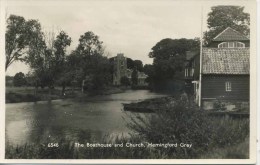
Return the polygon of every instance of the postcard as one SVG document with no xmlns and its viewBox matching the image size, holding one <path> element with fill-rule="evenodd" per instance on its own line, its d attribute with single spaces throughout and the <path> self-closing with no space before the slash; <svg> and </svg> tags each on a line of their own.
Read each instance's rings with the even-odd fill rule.
<svg viewBox="0 0 260 165">
<path fill-rule="evenodd" d="M 1 101 L 0 163 L 76 163 L 187 164 L 245 164 L 256 163 L 256 1 L 250 0 L 208 1 L 180 0 L 141 0 L 137 1 L 123 0 L 64 0 L 47 1 L 41 0 L 34 1 L 26 0 L 1 0 L 1 27 L 0 36 L 1 40 L 0 51 L 6 55 L 1 57 L 2 66 L 1 91 Z"/>
</svg>

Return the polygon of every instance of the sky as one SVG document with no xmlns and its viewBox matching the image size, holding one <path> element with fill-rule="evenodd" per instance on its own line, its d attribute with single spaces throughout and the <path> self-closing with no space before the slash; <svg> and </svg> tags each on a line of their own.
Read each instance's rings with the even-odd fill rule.
<svg viewBox="0 0 260 165">
<path fill-rule="evenodd" d="M 26 19 L 37 19 L 41 24 L 44 31 L 55 31 L 64 30 L 72 39 L 71 45 L 68 49 L 68 53 L 76 48 L 79 37 L 89 30 L 98 35 L 110 57 L 114 56 L 118 53 L 124 53 L 125 56 L 136 60 L 140 60 L 145 64 L 151 64 L 154 60 L 149 58 L 148 54 L 156 43 L 165 38 L 170 38 L 174 39 L 185 38 L 191 39 L 201 36 L 201 28 L 204 32 L 207 27 L 206 21 L 208 12 L 210 12 L 211 6 L 222 4 L 230 4 L 237 5 L 238 1 L 229 1 L 214 3 L 209 1 L 167 0 L 119 0 L 73 0 L 67 0 L 63 1 L 55 0 L 36 1 L 28 0 L 11 0 L 6 2 L 6 18 L 11 14 L 22 16 Z M 12 76 L 19 72 L 28 73 L 29 67 L 20 62 L 14 62 L 5 73 Z M 243 3 L 247 1 L 240 1 Z"/>
</svg>

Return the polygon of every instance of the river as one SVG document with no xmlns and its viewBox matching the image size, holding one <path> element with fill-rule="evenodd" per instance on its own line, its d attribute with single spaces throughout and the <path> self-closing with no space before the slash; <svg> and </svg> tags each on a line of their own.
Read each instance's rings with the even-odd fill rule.
<svg viewBox="0 0 260 165">
<path fill-rule="evenodd" d="M 126 136 L 130 131 L 126 126 L 129 115 L 123 109 L 122 103 L 126 103 L 153 98 L 166 96 L 163 94 L 155 93 L 147 90 L 128 90 L 122 93 L 100 96 L 89 97 L 89 98 L 83 101 L 73 99 L 46 101 L 6 104 L 6 142 L 15 146 L 18 145 L 30 144 L 32 143 L 39 144 L 47 142 L 55 142 L 61 139 L 79 141 L 79 142 L 88 141 L 93 141 L 97 142 L 108 135 L 121 135 Z"/>
</svg>

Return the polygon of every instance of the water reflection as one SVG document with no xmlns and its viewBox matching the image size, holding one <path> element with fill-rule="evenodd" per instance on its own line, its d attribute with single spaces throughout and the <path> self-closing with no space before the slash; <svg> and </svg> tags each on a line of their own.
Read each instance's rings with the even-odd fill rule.
<svg viewBox="0 0 260 165">
<path fill-rule="evenodd" d="M 122 103 L 126 103 L 134 101 L 165 96 L 162 94 L 154 93 L 144 90 L 140 90 L 134 91 L 130 90 L 124 93 L 93 97 L 82 100 L 58 100 L 46 102 L 44 101 L 32 103 L 28 103 L 6 104 L 6 141 L 12 144 L 19 145 L 26 143 L 35 143 L 39 144 L 49 142 L 56 142 L 62 139 L 65 140 L 77 141 L 83 143 L 87 141 L 96 142 L 100 141 L 104 136 L 111 135 L 127 135 L 130 131 L 126 126 L 127 114 L 122 110 L 123 108 Z"/>
</svg>

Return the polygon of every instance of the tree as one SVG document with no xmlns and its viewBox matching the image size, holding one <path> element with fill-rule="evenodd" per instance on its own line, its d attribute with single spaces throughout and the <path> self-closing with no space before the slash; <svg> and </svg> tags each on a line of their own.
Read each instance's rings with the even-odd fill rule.
<svg viewBox="0 0 260 165">
<path fill-rule="evenodd" d="M 76 49 L 73 53 L 74 54 L 76 58 L 74 59 L 79 59 L 79 63 L 77 64 L 77 68 L 76 70 L 81 74 L 78 74 L 78 80 L 81 80 L 83 92 L 84 92 L 84 89 L 93 90 L 97 90 L 101 89 L 111 82 L 111 80 L 112 74 L 110 73 L 111 69 L 111 65 L 107 57 L 104 56 L 104 48 L 102 44 L 103 42 L 99 40 L 99 37 L 92 32 L 87 32 L 83 34 L 85 35 L 81 35 L 79 40 L 79 44 Z M 87 84 L 92 87 L 86 87 L 86 83 Z"/>
<path fill-rule="evenodd" d="M 186 38 L 178 39 L 173 39 L 167 38 L 160 41 L 154 46 L 149 54 L 149 58 L 153 58 L 153 68 L 151 74 L 149 76 L 153 75 L 153 77 L 149 77 L 150 81 L 158 87 L 166 87 L 166 84 L 177 79 L 181 79 L 181 77 L 175 77 L 176 73 L 181 72 L 183 71 L 186 51 L 191 50 L 199 50 L 200 41 L 197 38 L 193 39 L 184 39 Z"/>
<path fill-rule="evenodd" d="M 131 58 L 127 58 L 127 68 L 130 69 L 134 69 L 134 65 L 135 67 L 134 62 Z"/>
<path fill-rule="evenodd" d="M 32 39 L 34 41 L 30 43 L 30 44 L 28 56 L 26 57 L 26 61 L 32 69 L 33 69 L 36 81 L 36 89 L 39 85 L 43 88 L 48 85 L 49 89 L 50 94 L 51 93 L 51 89 L 54 87 L 54 83 L 60 79 L 60 75 L 61 77 L 64 70 L 65 64 L 65 55 L 67 46 L 69 46 L 71 42 L 71 38 L 63 31 L 61 31 L 56 37 L 56 38 L 53 42 L 53 46 L 49 47 L 47 47 L 46 38 L 43 33 L 40 33 Z"/>
<path fill-rule="evenodd" d="M 137 68 L 134 68 L 134 69 L 131 76 L 132 85 L 134 86 L 138 85 L 138 73 Z"/>
<path fill-rule="evenodd" d="M 26 85 L 26 79 L 24 73 L 20 72 L 18 73 L 16 73 L 13 79 L 13 82 L 14 86 L 18 86 L 18 87 Z"/>
<path fill-rule="evenodd" d="M 55 82 L 56 81 L 60 81 L 62 86 L 62 96 L 65 92 L 65 88 L 69 83 L 70 78 L 73 73 L 68 70 L 71 69 L 67 67 L 65 59 L 66 52 L 66 48 L 71 45 L 71 38 L 63 31 L 61 31 L 54 41 L 54 55 L 52 60 L 52 64 L 53 63 L 51 68 L 52 70 L 52 76 Z"/>
<path fill-rule="evenodd" d="M 143 72 L 143 64 L 141 60 L 134 60 L 133 62 L 134 64 L 134 68 L 135 66 L 137 70 L 141 72 Z"/>
<path fill-rule="evenodd" d="M 121 85 L 128 86 L 130 85 L 130 83 L 129 79 L 125 76 L 123 76 L 123 78 L 122 76 L 120 80 L 121 84 Z"/>
<path fill-rule="evenodd" d="M 102 44 L 103 42 L 99 40 L 99 37 L 92 32 L 88 31 L 90 32 L 87 32 L 83 35 L 80 36 L 78 48 L 77 46 L 76 51 L 81 55 L 85 57 L 93 55 L 98 55 L 96 54 L 103 55 L 103 53 L 104 53 Z"/>
<path fill-rule="evenodd" d="M 204 33 L 204 45 L 209 45 L 213 38 L 228 27 L 230 27 L 242 33 L 247 36 L 249 36 L 250 32 L 249 26 L 250 24 L 250 16 L 248 13 L 244 13 L 244 7 L 236 6 L 215 6 L 211 8 L 211 12 L 208 15 L 207 23 L 208 25 L 209 30 L 205 32 Z"/>
<path fill-rule="evenodd" d="M 7 20 L 7 24 L 5 36 L 5 53 L 6 55 L 5 70 L 15 61 L 23 61 L 23 55 L 27 53 L 28 47 L 30 43 L 32 38 L 39 33 L 40 33 L 40 25 L 38 21 L 34 20 L 30 20 L 26 21 L 23 17 L 14 15 L 10 15 L 8 19 Z"/>
<path fill-rule="evenodd" d="M 145 64 L 143 70 L 146 75 L 148 75 L 148 76 L 145 81 L 148 83 L 149 83 L 150 87 L 152 85 L 153 81 L 152 82 L 155 73 L 154 72 L 154 66 L 150 64 Z"/>
</svg>

